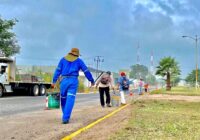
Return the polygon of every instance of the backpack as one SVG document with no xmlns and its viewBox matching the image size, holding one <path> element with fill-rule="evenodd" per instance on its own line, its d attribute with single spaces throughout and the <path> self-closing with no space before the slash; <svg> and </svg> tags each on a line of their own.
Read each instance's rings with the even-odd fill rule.
<svg viewBox="0 0 200 140">
<path fill-rule="evenodd" d="M 105 85 L 108 84 L 109 80 L 110 79 L 106 76 L 102 76 L 101 80 L 100 81 L 101 83 Z"/>
<path fill-rule="evenodd" d="M 129 88 L 129 82 L 127 78 L 123 78 L 121 85 L 122 85 L 122 89 L 124 90 L 128 90 Z"/>
</svg>

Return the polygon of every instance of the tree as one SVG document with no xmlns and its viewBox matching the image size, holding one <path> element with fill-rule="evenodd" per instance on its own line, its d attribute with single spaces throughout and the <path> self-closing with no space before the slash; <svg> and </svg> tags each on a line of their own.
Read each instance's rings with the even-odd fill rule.
<svg viewBox="0 0 200 140">
<path fill-rule="evenodd" d="M 11 32 L 11 29 L 12 31 L 14 25 L 15 25 L 17 21 L 16 19 L 12 20 L 3 20 L 0 16 L 0 49 L 1 53 L 7 57 L 11 56 L 17 53 L 19 53 L 20 49 L 20 48 L 16 39 L 16 37 L 15 33 Z"/>
<path fill-rule="evenodd" d="M 148 74 L 148 68 L 146 66 L 137 64 L 132 66 L 131 65 L 130 78 L 137 79 L 141 78 L 145 80 L 146 80 L 146 78 Z"/>
<path fill-rule="evenodd" d="M 164 58 L 160 60 L 159 65 L 160 66 L 157 66 L 156 76 L 157 75 L 164 77 L 166 76 L 166 90 L 171 90 L 171 77 L 175 77 L 181 74 L 179 73 L 181 72 L 179 67 L 178 62 L 176 62 L 174 58 L 168 57 L 164 57 Z"/>
<path fill-rule="evenodd" d="M 192 70 L 192 72 L 188 74 L 188 75 L 185 80 L 186 80 L 186 82 L 193 86 L 195 86 L 196 78 L 196 70 Z M 198 84 L 200 81 L 200 71 L 198 68 Z"/>
</svg>

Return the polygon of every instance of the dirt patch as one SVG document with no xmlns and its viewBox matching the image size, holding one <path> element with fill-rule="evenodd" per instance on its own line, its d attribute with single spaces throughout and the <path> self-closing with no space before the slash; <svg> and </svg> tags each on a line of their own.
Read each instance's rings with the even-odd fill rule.
<svg viewBox="0 0 200 140">
<path fill-rule="evenodd" d="M 146 95 L 142 96 L 141 100 L 142 99 L 145 99 L 143 100 L 150 99 L 165 100 L 179 100 L 191 102 L 200 102 L 200 96 L 190 96 L 176 95 L 166 95 L 160 94 L 156 94 L 154 95 Z"/>
<path fill-rule="evenodd" d="M 105 120 L 104 120 L 98 124 L 82 133 L 73 139 L 74 140 L 106 140 L 113 134 L 119 130 L 123 128 L 124 128 L 125 124 L 127 124 L 128 121 L 131 116 L 131 106 L 129 106 L 112 116 Z"/>
<path fill-rule="evenodd" d="M 28 140 L 26 139 L 33 140 L 44 140 L 49 139 L 54 140 L 58 140 L 69 134 L 91 122 L 107 114 L 117 108 L 111 107 L 113 108 L 105 108 L 103 109 L 99 106 L 94 106 L 90 107 L 86 107 L 79 109 L 75 109 L 69 124 L 65 125 L 61 124 L 61 111 L 59 110 L 47 110 L 36 112 L 31 113 L 12 116 L 2 117 L 0 119 L 0 125 L 1 123 L 0 132 L 0 139 L 2 140 L 6 139 L 7 140 L 11 139 L 20 140 Z"/>
</svg>

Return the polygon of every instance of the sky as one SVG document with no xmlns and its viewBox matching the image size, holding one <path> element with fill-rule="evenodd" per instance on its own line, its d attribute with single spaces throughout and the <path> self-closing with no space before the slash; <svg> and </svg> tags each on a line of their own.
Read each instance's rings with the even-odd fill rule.
<svg viewBox="0 0 200 140">
<path fill-rule="evenodd" d="M 73 46 L 79 48 L 82 55 L 81 57 L 88 66 L 96 67 L 94 60 L 95 56 L 102 56 L 101 59 L 104 59 L 100 66 L 103 70 L 109 70 L 117 72 L 120 69 L 128 69 L 133 65 L 137 63 L 137 54 L 139 54 L 140 64 L 150 67 L 150 57 L 153 52 L 154 59 L 154 69 L 157 65 L 161 58 L 170 56 L 176 59 L 179 63 L 182 73 L 183 78 L 194 69 L 196 64 L 195 57 L 195 41 L 190 38 L 182 38 L 183 34 L 192 37 L 200 34 L 200 0 L 36 0 L 0 0 L 0 16 L 4 19 L 12 19 L 16 18 L 19 22 L 15 26 L 13 30 L 16 34 L 17 39 L 21 49 L 20 54 L 16 55 L 17 65 L 57 65 L 60 59 L 68 53 Z M 200 53 L 200 48 L 197 53 Z"/>
</svg>

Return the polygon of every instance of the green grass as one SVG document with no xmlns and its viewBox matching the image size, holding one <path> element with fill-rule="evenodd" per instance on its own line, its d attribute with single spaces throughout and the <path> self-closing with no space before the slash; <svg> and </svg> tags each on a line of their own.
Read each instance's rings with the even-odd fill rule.
<svg viewBox="0 0 200 140">
<path fill-rule="evenodd" d="M 132 105 L 132 116 L 125 128 L 121 130 L 112 136 L 110 140 L 163 140 L 169 139 L 172 140 L 200 140 L 200 103 L 191 102 L 175 101 L 148 101 L 138 101 Z"/>
<path fill-rule="evenodd" d="M 150 94 L 164 94 L 177 95 L 181 95 L 196 96 L 200 96 L 200 88 L 197 89 L 197 90 L 193 87 L 172 87 L 171 91 L 166 91 L 166 89 L 160 89 L 152 91 Z"/>
</svg>

